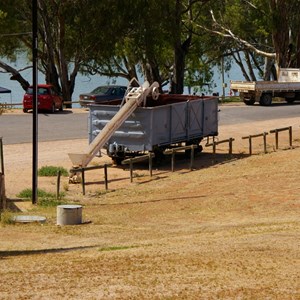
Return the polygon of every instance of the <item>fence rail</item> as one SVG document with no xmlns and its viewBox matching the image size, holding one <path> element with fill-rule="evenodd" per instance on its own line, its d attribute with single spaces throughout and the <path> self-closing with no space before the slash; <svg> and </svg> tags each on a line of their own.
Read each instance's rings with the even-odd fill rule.
<svg viewBox="0 0 300 300">
<path fill-rule="evenodd" d="M 211 143 L 206 144 L 206 147 L 211 147 L 212 145 L 213 149 L 213 154 L 217 153 L 216 152 L 216 146 L 220 144 L 227 143 L 228 143 L 229 147 L 228 153 L 231 155 L 232 155 L 233 144 L 233 140 L 234 141 L 236 140 L 233 138 L 229 138 L 229 139 L 218 141 L 214 141 Z"/>
<path fill-rule="evenodd" d="M 264 133 L 252 135 L 242 137 L 242 139 L 248 139 L 249 141 L 249 155 L 252 155 L 252 139 L 255 138 L 259 137 L 263 137 L 264 149 L 264 153 L 267 153 L 267 146 L 266 137 L 268 134 L 269 133 L 265 132 Z"/>
<path fill-rule="evenodd" d="M 99 169 L 104 169 L 105 187 L 106 190 L 108 190 L 108 178 L 107 173 L 108 175 L 107 168 L 113 165 L 111 164 L 103 164 L 105 165 L 94 166 L 78 168 L 74 168 L 70 169 L 70 173 L 72 174 L 81 173 L 81 177 L 82 189 L 83 195 L 85 195 L 85 172 L 87 171 Z M 72 176 L 69 180 L 70 183 L 77 183 L 74 181 L 72 181 Z"/>
<path fill-rule="evenodd" d="M 149 154 L 132 158 L 126 159 L 121 162 L 122 166 L 123 165 L 129 164 L 130 168 L 130 182 L 133 182 L 133 164 L 139 162 L 140 162 L 148 160 L 149 162 L 149 169 L 150 177 L 152 177 L 152 161 L 155 156 L 155 154 L 151 152 L 149 152 Z"/>
<path fill-rule="evenodd" d="M 10 103 L 6 102 L 4 103 L 0 103 L 0 109 L 11 109 L 16 106 L 23 106 L 23 105 L 22 101 L 21 103 Z M 73 104 L 79 104 L 79 101 L 64 101 L 64 105 Z"/>
<path fill-rule="evenodd" d="M 270 133 L 275 133 L 275 139 L 276 149 L 280 148 L 279 147 L 279 132 L 285 131 L 289 131 L 289 144 L 291 149 L 292 147 L 292 126 L 288 126 L 290 127 L 285 127 L 277 129 L 271 130 Z"/>
<path fill-rule="evenodd" d="M 190 170 L 193 170 L 194 160 L 194 150 L 199 146 L 194 144 L 192 145 L 191 145 L 179 147 L 174 148 L 166 150 L 164 152 L 165 155 L 172 155 L 171 160 L 171 168 L 172 172 L 174 172 L 175 164 L 175 154 L 180 151 L 185 150 L 191 150 L 190 159 Z"/>
</svg>

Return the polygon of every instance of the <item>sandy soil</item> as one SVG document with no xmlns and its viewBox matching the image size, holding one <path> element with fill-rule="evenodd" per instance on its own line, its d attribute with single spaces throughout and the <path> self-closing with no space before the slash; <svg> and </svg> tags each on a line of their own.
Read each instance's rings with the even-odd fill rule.
<svg viewBox="0 0 300 300">
<path fill-rule="evenodd" d="M 2 222 L 0 229 L 0 299 L 229 299 L 300 299 L 300 259 L 299 255 L 300 237 L 300 190 L 299 186 L 300 148 L 300 118 L 294 118 L 250 124 L 220 127 L 219 139 L 235 138 L 232 157 L 228 155 L 228 144 L 218 146 L 217 155 L 213 156 L 210 148 L 204 147 L 204 152 L 195 158 L 195 171 L 189 172 L 189 161 L 180 156 L 176 160 L 176 172 L 170 172 L 170 160 L 155 168 L 153 178 L 149 176 L 146 165 L 136 166 L 134 182 L 129 182 L 129 170 L 115 167 L 109 169 L 109 191 L 104 191 L 103 170 L 86 172 L 87 181 L 94 183 L 86 186 L 86 195 L 82 196 L 81 185 L 68 184 L 68 178 L 63 178 L 61 185 L 65 193 L 65 201 L 83 205 L 83 216 L 84 224 L 75 226 L 56 226 L 56 207 L 46 208 L 31 205 L 28 201 L 16 201 L 16 196 L 21 190 L 31 187 L 31 144 L 4 146 L 6 190 L 10 205 L 15 208 L 17 214 L 43 215 L 47 217 L 46 224 L 7 224 Z M 39 143 L 39 166 L 47 165 L 62 166 L 68 169 L 72 166 L 67 155 L 74 147 L 85 148 L 87 140 L 74 140 L 67 143 L 62 141 Z M 279 150 L 275 149 L 274 134 L 267 137 L 268 154 L 263 154 L 262 139 L 257 139 L 253 146 L 254 155 L 248 156 L 248 143 L 240 137 L 293 125 L 293 149 L 289 149 L 287 133 L 280 133 Z M 56 178 L 39 178 L 39 188 L 56 192 Z M 93 160 L 93 165 L 111 161 L 104 156 Z"/>
</svg>

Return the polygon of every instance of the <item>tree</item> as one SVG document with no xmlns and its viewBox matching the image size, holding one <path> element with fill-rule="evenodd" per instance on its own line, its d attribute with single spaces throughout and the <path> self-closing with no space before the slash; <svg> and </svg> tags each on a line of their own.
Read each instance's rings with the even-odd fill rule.
<svg viewBox="0 0 300 300">
<path fill-rule="evenodd" d="M 118 13 L 117 7 L 122 1 L 117 1 L 109 0 L 100 2 L 89 0 L 38 0 L 38 21 L 39 43 L 38 51 L 39 61 L 39 70 L 45 74 L 45 81 L 54 85 L 57 92 L 61 92 L 65 101 L 71 101 L 74 89 L 76 77 L 81 68 L 88 58 L 92 56 L 99 57 L 108 57 L 116 42 L 123 33 L 122 27 L 117 17 Z M 31 28 L 31 0 L 23 0 L 17 1 L 13 0 L 2 9 L 7 18 L 3 19 L 6 28 L 20 32 L 22 27 Z M 7 46 L 1 54 L 11 58 L 13 52 L 19 49 L 28 55 L 28 59 L 31 59 L 31 35 L 16 35 L 14 45 L 9 53 Z M 0 66 L 8 72 L 13 73 L 13 77 L 20 82 L 25 90 L 29 84 L 22 83 L 22 77 L 17 70 L 13 70 L 10 66 L 0 63 Z M 112 22 L 107 16 L 116 17 L 117 22 Z M 9 25 L 11 20 L 17 20 L 12 23 L 14 26 Z M 117 24 L 117 27 L 111 27 Z"/>
<path fill-rule="evenodd" d="M 5 1 L 1 3 L 0 16 L 0 35 L 1 39 L 0 48 L 0 57 L 7 57 L 11 61 L 15 61 L 18 53 L 22 52 L 22 37 L 26 36 L 30 36 L 31 29 L 26 23 L 19 19 L 15 17 L 15 8 L 18 4 L 18 0 L 13 0 L 9 1 Z M 0 61 L 0 68 L 6 72 L 12 74 L 11 79 L 16 80 L 20 83 L 24 90 L 28 88 L 29 84 L 21 75 L 20 72 L 21 71 L 14 68 L 3 61 Z"/>
<path fill-rule="evenodd" d="M 165 18 L 164 17 L 163 2 L 149 1 L 145 6 L 145 1 L 138 0 L 134 1 L 123 1 L 122 11 L 126 12 L 120 16 L 120 23 L 123 23 L 124 34 L 119 39 L 115 45 L 114 51 L 107 56 L 97 56 L 93 55 L 86 63 L 84 67 L 86 72 L 95 73 L 111 77 L 115 77 L 120 76 L 128 80 L 142 76 L 151 83 L 157 80 L 162 86 L 170 76 L 168 76 L 170 63 L 169 46 L 168 34 L 166 31 L 166 27 L 163 23 Z"/>
<path fill-rule="evenodd" d="M 300 6 L 299 1 L 295 0 L 291 1 L 277 0 L 262 0 L 245 1 L 229 0 L 215 3 L 211 10 L 211 20 L 210 24 L 196 24 L 199 28 L 207 30 L 208 32 L 226 40 L 231 42 L 229 44 L 237 50 L 232 51 L 232 56 L 241 67 L 246 78 L 253 80 L 253 66 L 262 71 L 264 79 L 268 79 L 273 70 L 274 77 L 276 77 L 274 65 L 281 68 L 288 67 L 300 67 L 300 55 L 299 26 L 300 18 L 298 13 Z M 244 52 L 244 56 L 251 74 L 246 74 L 243 64 L 238 55 L 233 53 Z M 265 68 L 261 68 L 263 63 Z"/>
<path fill-rule="evenodd" d="M 183 91 L 187 63 L 195 69 L 201 65 L 202 48 L 199 43 L 194 43 L 192 39 L 193 34 L 191 20 L 198 17 L 203 5 L 210 1 L 190 0 L 166 0 L 159 2 L 154 0 L 145 2 L 145 1 L 125 1 L 126 20 L 131 20 L 128 25 L 126 34 L 120 40 L 117 44 L 117 50 L 113 58 L 109 57 L 105 60 L 99 58 L 90 60 L 86 68 L 87 71 L 92 71 L 97 72 L 102 75 L 117 76 L 121 76 L 130 80 L 132 76 L 137 77 L 138 73 L 143 74 L 144 78 L 150 82 L 157 81 L 163 86 L 170 82 L 171 90 L 172 93 L 182 93 Z M 195 50 L 190 59 L 188 55 L 191 49 Z M 194 58 L 196 52 L 195 47 L 198 47 L 198 58 Z M 195 8 L 196 14 L 192 13 Z"/>
</svg>

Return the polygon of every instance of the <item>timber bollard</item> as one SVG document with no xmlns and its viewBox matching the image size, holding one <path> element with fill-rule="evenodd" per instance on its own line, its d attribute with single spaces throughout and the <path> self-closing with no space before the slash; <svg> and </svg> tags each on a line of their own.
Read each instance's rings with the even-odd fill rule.
<svg viewBox="0 0 300 300">
<path fill-rule="evenodd" d="M 4 167 L 4 163 L 3 146 L 2 137 L 0 137 L 0 211 L 6 209 L 6 201 L 5 186 L 5 182 Z"/>
<path fill-rule="evenodd" d="M 61 175 L 61 171 L 60 169 L 57 173 L 57 186 L 56 195 L 56 199 L 59 199 L 60 197 L 60 181 Z"/>
</svg>

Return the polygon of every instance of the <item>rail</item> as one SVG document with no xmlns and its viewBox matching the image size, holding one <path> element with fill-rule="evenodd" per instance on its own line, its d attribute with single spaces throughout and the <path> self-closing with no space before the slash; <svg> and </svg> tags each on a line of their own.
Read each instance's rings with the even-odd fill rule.
<svg viewBox="0 0 300 300">
<path fill-rule="evenodd" d="M 276 149 L 280 148 L 279 147 L 279 132 L 285 131 L 289 131 L 289 144 L 291 149 L 292 147 L 292 126 L 288 126 L 290 127 L 285 127 L 277 129 L 271 130 L 270 129 L 270 133 L 275 133 L 275 139 Z"/>
<path fill-rule="evenodd" d="M 105 189 L 108 190 L 108 175 L 107 168 L 112 166 L 112 164 L 103 164 L 105 165 L 92 166 L 86 167 L 82 167 L 74 168 L 70 169 L 70 173 L 73 175 L 69 177 L 69 182 L 72 183 L 77 183 L 78 181 L 76 177 L 73 176 L 77 174 L 77 173 L 81 173 L 82 192 L 84 196 L 85 194 L 85 172 L 87 171 L 99 169 L 104 169 L 104 175 Z"/>
<path fill-rule="evenodd" d="M 5 103 L 0 103 L 0 109 L 11 109 L 16 106 L 23 106 L 23 103 L 11 103 L 3 102 Z M 79 104 L 79 101 L 64 101 L 64 105 L 73 104 Z"/>
<path fill-rule="evenodd" d="M 236 139 L 232 138 L 229 138 L 229 139 L 218 141 L 214 141 L 211 143 L 206 144 L 205 146 L 208 147 L 212 146 L 213 148 L 213 154 L 216 154 L 216 148 L 217 148 L 216 146 L 220 144 L 227 143 L 229 144 L 229 147 L 228 154 L 232 155 L 232 151 L 233 147 L 232 148 L 233 142 Z"/>
<path fill-rule="evenodd" d="M 180 151 L 185 150 L 191 150 L 190 161 L 190 170 L 193 170 L 194 160 L 194 149 L 198 147 L 197 145 L 190 145 L 186 146 L 178 147 L 166 150 L 164 152 L 165 155 L 172 155 L 171 162 L 171 168 L 172 172 L 174 172 L 175 164 L 175 154 Z"/>
<path fill-rule="evenodd" d="M 244 139 L 248 139 L 249 141 L 249 155 L 252 155 L 252 139 L 255 138 L 259 137 L 263 137 L 264 148 L 264 152 L 266 155 L 267 151 L 267 147 L 266 136 L 269 134 L 266 132 L 263 133 L 254 135 L 245 136 L 241 138 Z"/>
<path fill-rule="evenodd" d="M 149 154 L 132 158 L 126 159 L 121 162 L 122 166 L 123 165 L 129 164 L 130 168 L 130 182 L 133 182 L 133 164 L 139 162 L 140 162 L 148 160 L 149 162 L 149 169 L 150 177 L 152 177 L 152 161 L 156 154 L 149 152 Z"/>
</svg>

